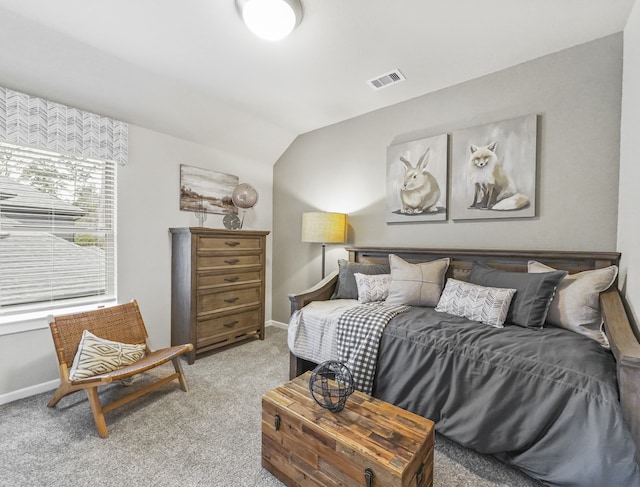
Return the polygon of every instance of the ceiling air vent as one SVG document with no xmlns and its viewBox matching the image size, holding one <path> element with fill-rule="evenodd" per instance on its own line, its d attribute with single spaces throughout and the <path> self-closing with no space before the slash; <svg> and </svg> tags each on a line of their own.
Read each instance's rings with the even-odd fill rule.
<svg viewBox="0 0 640 487">
<path fill-rule="evenodd" d="M 395 70 L 377 77 L 366 82 L 376 90 L 378 90 L 388 86 L 405 80 L 405 76 L 401 73 L 399 69 L 395 69 Z"/>
</svg>

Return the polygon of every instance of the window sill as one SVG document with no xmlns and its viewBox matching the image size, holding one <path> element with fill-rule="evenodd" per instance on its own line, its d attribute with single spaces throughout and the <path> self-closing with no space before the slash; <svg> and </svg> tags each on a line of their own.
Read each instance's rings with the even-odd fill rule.
<svg viewBox="0 0 640 487">
<path fill-rule="evenodd" d="M 44 309 L 34 312 L 0 316 L 0 336 L 22 333 L 36 330 L 48 328 L 48 316 L 53 315 L 57 315 L 68 314 L 96 309 L 96 308 L 115 305 L 117 301 L 113 299 L 90 304 L 73 306 L 65 308 L 58 308 Z"/>
</svg>

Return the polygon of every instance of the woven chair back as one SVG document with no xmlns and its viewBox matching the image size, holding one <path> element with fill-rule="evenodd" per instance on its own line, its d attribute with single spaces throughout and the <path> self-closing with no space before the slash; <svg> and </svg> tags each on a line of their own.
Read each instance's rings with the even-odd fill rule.
<svg viewBox="0 0 640 487">
<path fill-rule="evenodd" d="M 59 363 L 66 363 L 68 368 L 72 366 L 84 329 L 103 339 L 133 344 L 143 344 L 148 336 L 136 300 L 125 304 L 84 312 L 58 316 L 51 321 L 50 325 Z"/>
</svg>

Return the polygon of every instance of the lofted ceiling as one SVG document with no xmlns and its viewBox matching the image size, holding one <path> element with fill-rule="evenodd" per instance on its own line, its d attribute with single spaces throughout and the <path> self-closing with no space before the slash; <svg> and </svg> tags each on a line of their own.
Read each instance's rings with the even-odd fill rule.
<svg viewBox="0 0 640 487">
<path fill-rule="evenodd" d="M 301 0 L 305 14 L 298 28 L 285 40 L 273 44 L 254 37 L 243 24 L 232 0 L 0 0 L 0 85 L 112 117 L 272 165 L 297 135 L 623 30 L 635 0 Z M 408 79 L 375 92 L 366 81 L 398 67 Z"/>
</svg>

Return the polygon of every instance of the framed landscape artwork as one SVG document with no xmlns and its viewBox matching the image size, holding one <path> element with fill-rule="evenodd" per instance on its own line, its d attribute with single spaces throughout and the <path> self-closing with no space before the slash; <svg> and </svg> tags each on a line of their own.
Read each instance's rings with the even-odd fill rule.
<svg viewBox="0 0 640 487">
<path fill-rule="evenodd" d="M 386 223 L 401 223 L 435 221 L 445 221 L 447 217 L 447 149 L 448 137 L 446 133 L 405 143 L 389 146 L 387 152 Z"/>
<path fill-rule="evenodd" d="M 452 132 L 451 217 L 455 220 L 535 217 L 536 208 L 536 138 L 537 116 L 535 114 Z"/>
<path fill-rule="evenodd" d="M 180 164 L 180 209 L 190 211 L 204 211 L 208 213 L 223 214 L 237 213 L 237 209 L 232 200 L 232 194 L 239 181 L 237 176 L 182 164 Z"/>
</svg>

